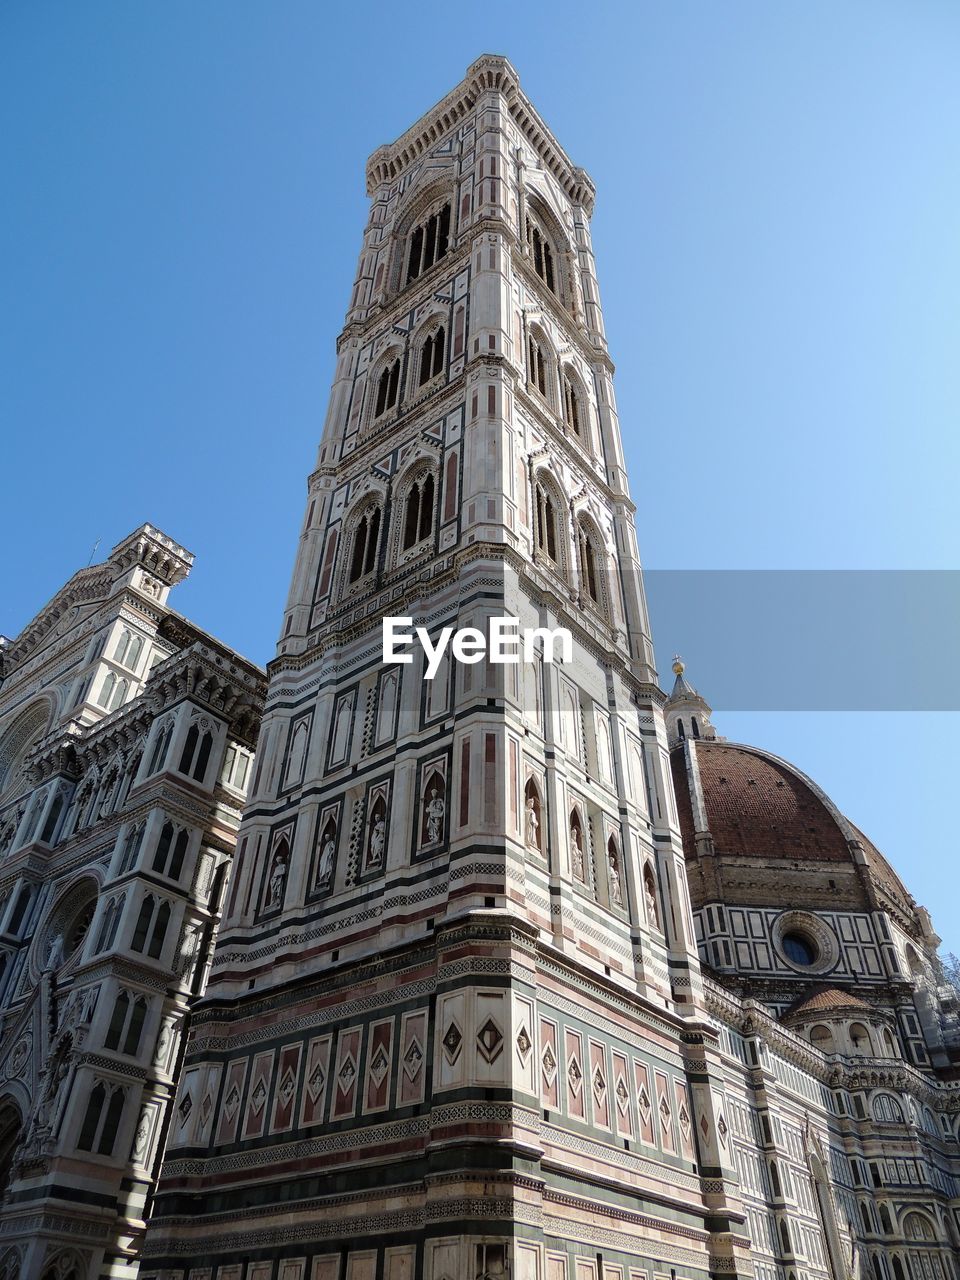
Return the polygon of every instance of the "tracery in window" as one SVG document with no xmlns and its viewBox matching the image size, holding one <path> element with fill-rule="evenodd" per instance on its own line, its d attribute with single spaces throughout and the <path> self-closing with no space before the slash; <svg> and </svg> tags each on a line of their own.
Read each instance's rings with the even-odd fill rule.
<svg viewBox="0 0 960 1280">
<path fill-rule="evenodd" d="M 373 571 L 376 565 L 381 519 L 380 507 L 369 507 L 361 516 L 354 531 L 350 565 L 348 580 L 354 582 Z"/>
<path fill-rule="evenodd" d="M 125 1091 L 119 1087 L 109 1087 L 103 1082 L 98 1082 L 92 1088 L 77 1145 L 79 1149 L 110 1156 L 113 1151 L 125 1099 Z"/>
<path fill-rule="evenodd" d="M 599 546 L 599 539 L 595 532 L 582 520 L 577 525 L 578 550 L 582 592 L 585 597 L 597 604 L 602 602 L 600 571 L 602 563 L 602 556 Z"/>
<path fill-rule="evenodd" d="M 397 404 L 399 392 L 400 368 L 400 360 L 397 356 L 392 362 L 383 368 L 378 379 L 374 418 L 379 418 L 389 409 L 393 408 Z"/>
<path fill-rule="evenodd" d="M 532 218 L 528 217 L 527 222 L 527 240 L 530 251 L 532 264 L 536 273 L 553 293 L 557 293 L 556 274 L 553 249 L 546 235 L 540 227 Z"/>
<path fill-rule="evenodd" d="M 566 425 L 579 439 L 582 435 L 582 411 L 579 391 L 568 375 L 564 372 L 561 379 L 563 417 Z"/>
<path fill-rule="evenodd" d="M 414 480 L 405 496 L 402 547 L 405 551 L 430 535 L 433 524 L 435 489 L 434 476 L 430 473 L 426 473 Z"/>
<path fill-rule="evenodd" d="M 538 390 L 542 396 L 547 397 L 547 363 L 542 345 L 534 335 L 530 334 L 528 338 L 528 380 L 531 386 Z"/>
<path fill-rule="evenodd" d="M 406 276 L 405 283 L 409 284 L 446 255 L 449 245 L 451 207 L 449 202 L 429 216 L 425 222 L 414 229 L 410 234 L 408 243 Z"/>
<path fill-rule="evenodd" d="M 125 700 L 129 687 L 129 682 L 125 679 L 119 678 L 112 672 L 108 672 L 104 680 L 98 699 L 98 705 L 110 711 L 116 710 Z"/>
<path fill-rule="evenodd" d="M 445 329 L 441 326 L 426 338 L 421 351 L 418 385 L 422 386 L 442 372 L 444 366 L 445 346 Z"/>
<path fill-rule="evenodd" d="M 135 670 L 141 654 L 144 642 L 142 637 L 134 634 L 130 629 L 126 628 L 120 634 L 114 653 L 114 660 L 129 669 Z"/>
<path fill-rule="evenodd" d="M 558 545 L 558 505 L 555 497 L 550 489 L 538 480 L 535 489 L 535 537 L 537 550 L 543 553 L 555 564 L 559 564 Z"/>
</svg>

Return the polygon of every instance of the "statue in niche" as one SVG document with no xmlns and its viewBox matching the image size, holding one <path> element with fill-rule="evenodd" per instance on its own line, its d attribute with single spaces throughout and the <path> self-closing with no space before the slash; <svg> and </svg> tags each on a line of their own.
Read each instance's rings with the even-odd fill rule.
<svg viewBox="0 0 960 1280">
<path fill-rule="evenodd" d="M 437 843 L 442 839 L 443 829 L 443 822 L 445 814 L 445 801 L 439 794 L 436 788 L 431 788 L 426 808 L 427 828 L 427 838 L 429 843 Z"/>
<path fill-rule="evenodd" d="M 368 862 L 372 866 L 378 866 L 382 863 L 385 845 L 386 826 L 385 817 L 381 815 L 376 818 L 371 831 Z"/>
<path fill-rule="evenodd" d="M 268 906 L 271 910 L 282 906 L 287 867 L 286 859 L 278 854 L 274 860 L 270 876 Z"/>
<path fill-rule="evenodd" d="M 659 927 L 659 922 L 656 902 L 655 887 L 653 881 L 652 875 L 648 866 L 644 876 L 644 886 L 646 907 L 648 922 L 654 926 Z"/>
<path fill-rule="evenodd" d="M 336 848 L 335 834 L 335 828 L 328 828 L 321 852 L 317 870 L 316 883 L 317 887 L 322 888 L 328 887 L 332 880 Z"/>
<path fill-rule="evenodd" d="M 576 823 L 572 823 L 570 830 L 572 863 L 574 876 L 585 884 L 585 869 L 581 835 L 579 827 Z"/>
<path fill-rule="evenodd" d="M 44 972 L 55 972 L 59 969 L 63 962 L 64 956 L 64 942 L 62 934 L 58 934 L 54 939 L 51 945 L 44 967 Z"/>
<path fill-rule="evenodd" d="M 525 836 L 527 845 L 539 850 L 540 846 L 539 829 L 539 820 L 536 810 L 536 802 L 532 795 L 527 797 L 525 817 Z"/>
<path fill-rule="evenodd" d="M 609 879 L 610 899 L 615 906 L 623 906 L 622 885 L 616 852 L 611 847 L 608 851 Z"/>
<path fill-rule="evenodd" d="M 71 1043 L 68 1038 L 60 1044 L 50 1065 L 47 1083 L 37 1114 L 36 1121 L 37 1128 L 46 1129 L 50 1125 L 63 1084 L 69 1072 Z"/>
</svg>

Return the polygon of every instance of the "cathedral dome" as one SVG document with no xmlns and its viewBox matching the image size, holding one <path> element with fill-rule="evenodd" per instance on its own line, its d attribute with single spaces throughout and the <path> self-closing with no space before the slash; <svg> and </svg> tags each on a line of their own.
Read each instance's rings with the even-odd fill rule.
<svg viewBox="0 0 960 1280">
<path fill-rule="evenodd" d="M 671 757 L 685 854 L 691 871 L 691 889 L 696 898 L 699 884 L 704 900 L 715 897 L 724 902 L 762 900 L 773 894 L 793 906 L 823 907 L 828 904 L 863 909 L 891 909 L 912 929 L 916 927 L 915 904 L 896 872 L 868 839 L 839 810 L 814 782 L 790 763 L 756 748 L 711 738 L 677 743 Z"/>
</svg>

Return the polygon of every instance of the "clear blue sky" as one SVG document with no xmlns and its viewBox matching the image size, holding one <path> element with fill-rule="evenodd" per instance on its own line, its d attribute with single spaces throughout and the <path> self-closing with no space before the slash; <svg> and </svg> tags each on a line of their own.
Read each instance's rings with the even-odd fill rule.
<svg viewBox="0 0 960 1280">
<path fill-rule="evenodd" d="M 171 603 L 258 662 L 272 655 L 362 227 L 364 159 L 449 90 L 481 51 L 503 52 L 566 149 L 596 180 L 595 246 L 645 563 L 656 568 L 957 568 L 960 377 L 960 8 L 953 2 L 645 3 L 418 5 L 168 0 L 165 4 L 7 0 L 0 8 L 0 421 L 3 425 L 0 630 L 14 635 L 101 540 L 104 549 L 148 519 L 196 552 L 196 570 Z M 955 714 L 725 714 L 717 728 L 791 758 L 815 777 L 887 853 L 958 952 Z M 688 654 L 691 680 L 717 619 L 706 617 L 697 636 L 656 636 L 664 678 L 674 646 Z M 933 651 L 930 664 L 954 664 L 956 651 Z"/>
</svg>

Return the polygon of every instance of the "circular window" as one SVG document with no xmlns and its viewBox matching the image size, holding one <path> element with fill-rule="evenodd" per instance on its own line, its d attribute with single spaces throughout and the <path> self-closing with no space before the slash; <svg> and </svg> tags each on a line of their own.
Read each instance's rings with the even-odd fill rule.
<svg viewBox="0 0 960 1280">
<path fill-rule="evenodd" d="M 813 939 L 807 935 L 796 930 L 791 930 L 783 934 L 781 941 L 782 950 L 788 959 L 794 964 L 801 967 L 808 967 L 816 964 L 819 954 L 819 949 Z"/>
<path fill-rule="evenodd" d="M 67 956 L 72 955 L 82 944 L 93 918 L 97 904 L 96 897 L 83 906 L 68 926 L 64 936 L 64 951 Z"/>
</svg>

